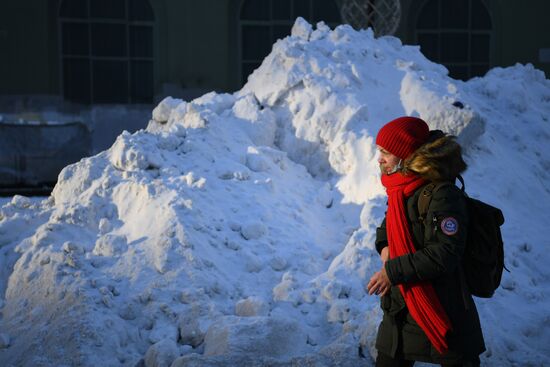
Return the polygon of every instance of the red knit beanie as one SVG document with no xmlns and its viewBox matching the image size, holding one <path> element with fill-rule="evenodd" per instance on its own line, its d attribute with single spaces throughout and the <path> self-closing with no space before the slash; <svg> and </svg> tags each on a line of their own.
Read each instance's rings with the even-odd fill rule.
<svg viewBox="0 0 550 367">
<path fill-rule="evenodd" d="M 376 138 L 376 144 L 401 159 L 405 159 L 427 141 L 429 134 L 429 128 L 425 121 L 419 118 L 406 116 L 395 119 L 389 122 L 380 129 Z"/>
</svg>

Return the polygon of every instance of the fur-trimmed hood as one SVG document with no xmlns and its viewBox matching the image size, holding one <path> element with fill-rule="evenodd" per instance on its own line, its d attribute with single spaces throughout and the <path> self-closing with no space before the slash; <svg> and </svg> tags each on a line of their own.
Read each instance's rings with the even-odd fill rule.
<svg viewBox="0 0 550 367">
<path fill-rule="evenodd" d="M 419 148 L 404 161 L 403 168 L 404 172 L 410 171 L 414 172 L 423 178 L 433 182 L 448 181 L 454 182 L 455 178 L 468 167 L 462 158 L 461 147 L 455 140 L 455 136 L 442 136 L 423 145 Z"/>
</svg>

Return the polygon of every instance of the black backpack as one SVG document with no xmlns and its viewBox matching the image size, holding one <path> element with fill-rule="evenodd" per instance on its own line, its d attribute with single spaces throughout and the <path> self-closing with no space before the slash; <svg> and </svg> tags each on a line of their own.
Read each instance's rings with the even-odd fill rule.
<svg viewBox="0 0 550 367">
<path fill-rule="evenodd" d="M 496 289 L 500 285 L 503 269 L 509 270 L 504 266 L 504 250 L 500 227 L 504 222 L 504 217 L 501 210 L 479 200 L 471 198 L 465 193 L 465 187 L 463 179 L 458 177 L 462 185 L 461 189 L 464 194 L 469 218 L 465 251 L 462 260 L 462 278 L 471 294 L 478 297 L 488 298 L 492 297 Z M 432 198 L 432 194 L 445 185 L 453 185 L 449 182 L 431 183 L 425 186 L 418 200 L 418 206 L 420 218 L 425 218 Z"/>
</svg>

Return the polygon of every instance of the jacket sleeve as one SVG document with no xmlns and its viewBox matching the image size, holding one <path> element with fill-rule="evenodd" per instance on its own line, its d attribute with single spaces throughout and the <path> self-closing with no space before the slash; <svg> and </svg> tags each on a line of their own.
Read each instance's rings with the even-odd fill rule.
<svg viewBox="0 0 550 367">
<path fill-rule="evenodd" d="M 386 262 L 385 269 L 392 284 L 409 283 L 426 280 L 431 280 L 452 273 L 459 264 L 465 247 L 467 231 L 467 209 L 463 193 L 455 186 L 448 185 L 441 188 L 433 194 L 432 200 L 426 218 L 426 222 L 424 226 L 424 246 L 419 250 L 413 253 L 397 257 Z"/>
<path fill-rule="evenodd" d="M 385 216 L 381 224 L 376 230 L 376 237 L 375 244 L 377 252 L 380 254 L 383 248 L 387 246 L 388 246 L 386 227 L 386 219 Z"/>
</svg>

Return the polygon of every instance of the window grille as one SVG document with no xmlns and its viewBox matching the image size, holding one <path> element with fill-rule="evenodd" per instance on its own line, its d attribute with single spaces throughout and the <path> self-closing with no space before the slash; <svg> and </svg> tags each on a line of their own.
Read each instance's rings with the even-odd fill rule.
<svg viewBox="0 0 550 367">
<path fill-rule="evenodd" d="M 322 21 L 332 27 L 341 23 L 340 12 L 334 0 L 245 0 L 242 5 L 240 13 L 241 69 L 242 81 L 243 85 L 249 76 L 261 63 L 271 50 L 272 45 L 278 39 L 286 37 L 290 32 L 296 18 L 300 16 L 313 24 Z"/>
<path fill-rule="evenodd" d="M 490 14 L 481 0 L 430 0 L 425 2 L 416 20 L 416 40 L 425 56 L 435 62 L 441 63 L 446 66 L 452 78 L 466 80 L 472 77 L 484 75 L 490 67 L 490 59 L 492 24 Z"/>
<path fill-rule="evenodd" d="M 151 103 L 153 98 L 153 24 L 154 20 L 152 8 L 147 0 L 62 0 L 59 9 L 59 27 L 62 70 L 62 82 L 64 99 L 84 104 L 105 103 Z"/>
<path fill-rule="evenodd" d="M 401 8 L 399 0 L 339 0 L 342 19 L 345 23 L 349 24 L 356 29 L 365 29 L 371 26 L 376 36 L 393 35 L 397 29 L 401 16 Z"/>
</svg>

